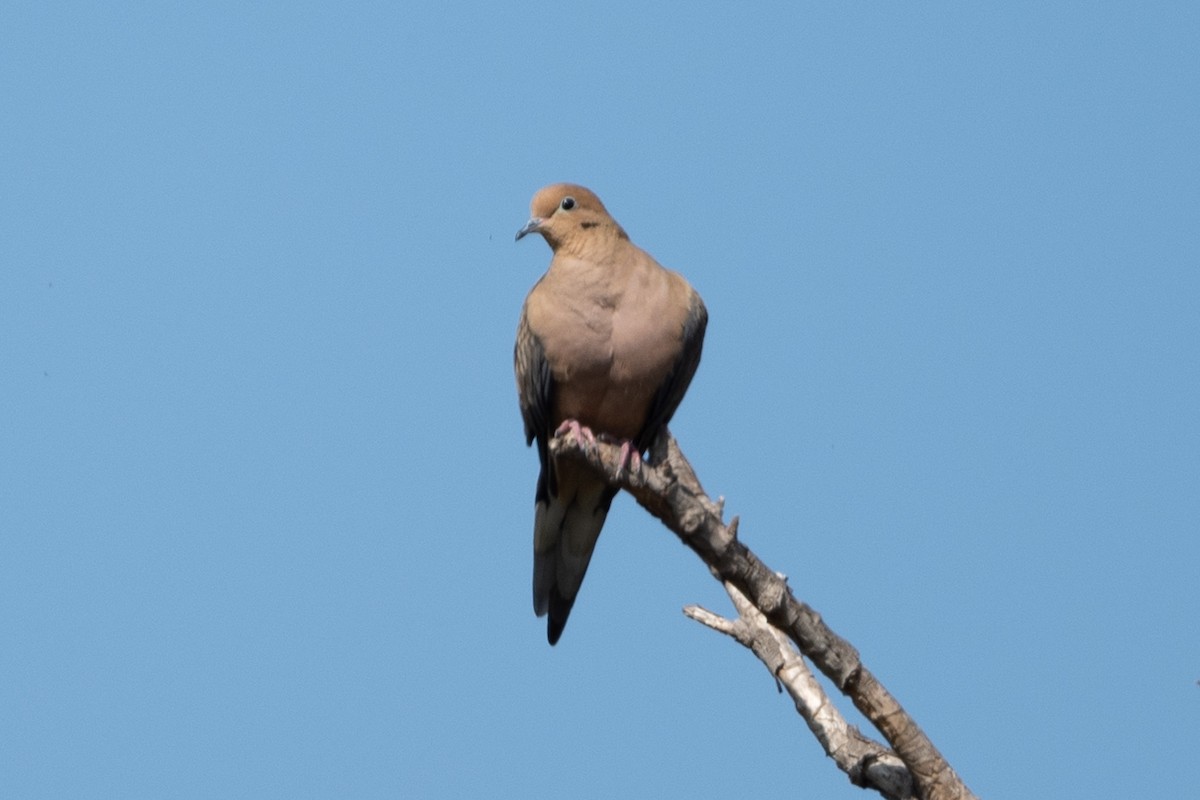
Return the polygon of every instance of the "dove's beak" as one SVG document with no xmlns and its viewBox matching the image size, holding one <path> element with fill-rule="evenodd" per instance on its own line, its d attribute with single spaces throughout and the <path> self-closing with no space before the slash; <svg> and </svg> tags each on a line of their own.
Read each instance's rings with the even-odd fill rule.
<svg viewBox="0 0 1200 800">
<path fill-rule="evenodd" d="M 532 217 L 522 228 L 517 231 L 515 239 L 518 241 L 528 234 L 541 231 L 539 230 L 544 220 L 538 217 Z"/>
</svg>

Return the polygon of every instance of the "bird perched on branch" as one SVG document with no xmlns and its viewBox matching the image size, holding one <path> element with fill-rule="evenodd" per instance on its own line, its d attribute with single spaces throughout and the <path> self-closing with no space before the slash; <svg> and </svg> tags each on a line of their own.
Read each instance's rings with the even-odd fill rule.
<svg viewBox="0 0 1200 800">
<path fill-rule="evenodd" d="M 574 184 L 553 184 L 538 191 L 531 201 L 531 218 L 516 234 L 517 241 L 531 233 L 541 234 L 554 252 L 549 268 L 527 296 L 519 322 L 514 357 L 519 401 L 528 445 L 536 440 L 541 466 L 535 497 L 533 594 L 535 614 L 548 617 L 548 641 L 557 643 L 579 590 L 616 489 L 580 463 L 555 463 L 548 457 L 548 441 L 562 428 L 587 438 L 602 438 L 622 444 L 623 465 L 635 466 L 678 407 L 699 363 L 708 314 L 700 297 L 682 276 L 661 266 L 648 254 L 636 246 L 592 191 Z"/>
</svg>

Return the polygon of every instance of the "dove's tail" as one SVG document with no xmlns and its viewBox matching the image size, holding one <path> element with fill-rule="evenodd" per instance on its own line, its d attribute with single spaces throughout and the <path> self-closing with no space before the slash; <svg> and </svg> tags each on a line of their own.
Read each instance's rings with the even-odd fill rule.
<svg viewBox="0 0 1200 800">
<path fill-rule="evenodd" d="M 548 642 L 555 645 L 561 635 L 581 585 L 616 490 L 609 487 L 586 467 L 564 464 L 557 469 L 555 495 L 547 491 L 545 469 L 539 479 L 535 515 L 533 596 L 535 613 L 540 617 L 548 614 Z"/>
</svg>

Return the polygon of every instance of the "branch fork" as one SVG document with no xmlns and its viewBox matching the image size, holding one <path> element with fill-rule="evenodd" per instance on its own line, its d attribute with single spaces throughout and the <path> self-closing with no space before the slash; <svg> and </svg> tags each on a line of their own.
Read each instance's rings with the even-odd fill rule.
<svg viewBox="0 0 1200 800">
<path fill-rule="evenodd" d="M 912 718 L 864 665 L 855 647 L 832 631 L 814 609 L 794 597 L 784 576 L 771 570 L 737 538 L 738 518 L 723 522 L 724 499 L 715 502 L 706 494 L 674 437 L 665 429 L 651 447 L 649 459 L 635 469 L 627 468 L 620 447 L 601 441 L 588 441 L 569 430 L 561 431 L 548 444 L 554 459 L 573 459 L 587 464 L 614 486 L 622 488 L 693 550 L 723 584 L 739 616 L 730 620 L 693 605 L 684 610 L 689 617 L 732 638 L 751 650 L 792 697 L 797 709 L 827 753 L 856 785 L 875 790 L 888 799 L 959 800 L 975 797 Z M 877 729 L 887 746 L 868 738 L 844 720 L 811 672 L 805 658 L 824 674 Z"/>
</svg>

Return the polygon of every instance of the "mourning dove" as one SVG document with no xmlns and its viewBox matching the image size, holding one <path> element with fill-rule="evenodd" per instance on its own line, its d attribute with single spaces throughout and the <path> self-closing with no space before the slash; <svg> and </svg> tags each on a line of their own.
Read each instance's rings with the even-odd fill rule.
<svg viewBox="0 0 1200 800">
<path fill-rule="evenodd" d="M 579 462 L 554 463 L 548 456 L 548 441 L 562 425 L 586 437 L 599 436 L 623 444 L 623 462 L 636 464 L 678 407 L 699 363 L 708 314 L 700 297 L 682 276 L 664 268 L 634 244 L 593 192 L 579 185 L 555 184 L 539 190 L 531 201 L 531 218 L 516 234 L 517 241 L 531 232 L 541 234 L 554 252 L 549 269 L 528 293 L 518 327 L 514 361 L 519 399 L 528 445 L 536 440 L 541 466 L 535 497 L 533 595 L 535 614 L 548 617 L 548 640 L 552 646 L 559 639 L 578 592 L 616 490 Z"/>
</svg>

